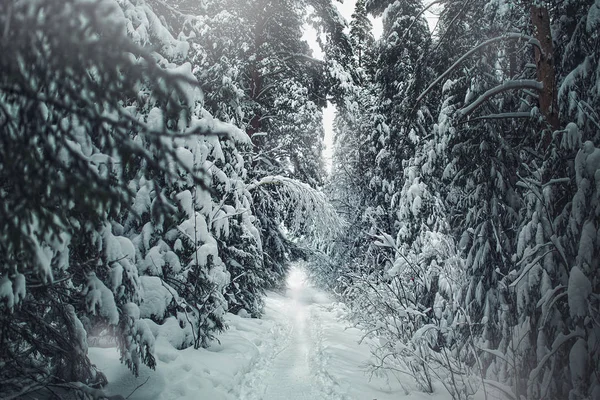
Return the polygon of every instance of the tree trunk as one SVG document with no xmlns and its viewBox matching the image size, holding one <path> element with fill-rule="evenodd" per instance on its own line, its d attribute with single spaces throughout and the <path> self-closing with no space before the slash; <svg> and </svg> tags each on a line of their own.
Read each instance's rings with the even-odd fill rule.
<svg viewBox="0 0 600 400">
<path fill-rule="evenodd" d="M 539 94 L 539 104 L 541 113 L 546 119 L 552 131 L 559 130 L 559 125 L 558 110 L 556 96 L 556 84 L 554 64 L 554 55 L 549 13 L 547 7 L 532 5 L 530 9 L 531 19 L 535 30 L 534 34 L 541 44 L 541 50 L 535 47 L 535 58 L 537 66 L 537 79 L 543 83 L 543 89 Z M 547 147 L 551 139 L 551 133 L 544 141 Z"/>
<path fill-rule="evenodd" d="M 265 11 L 262 17 L 257 20 L 253 29 L 255 58 L 250 66 L 250 100 L 252 101 L 254 108 L 253 113 L 247 126 L 246 132 L 250 138 L 255 134 L 260 132 L 262 128 L 261 119 L 261 111 L 258 99 L 263 87 L 263 77 L 260 70 L 263 59 L 264 59 L 262 46 L 265 42 L 265 34 L 264 30 L 268 17 Z M 257 8 L 262 9 L 262 3 L 259 3 Z"/>
</svg>

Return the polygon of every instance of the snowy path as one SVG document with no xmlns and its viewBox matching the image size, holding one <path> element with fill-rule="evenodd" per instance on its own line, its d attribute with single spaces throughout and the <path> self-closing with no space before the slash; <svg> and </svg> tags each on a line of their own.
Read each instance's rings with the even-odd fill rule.
<svg viewBox="0 0 600 400">
<path fill-rule="evenodd" d="M 292 298 L 293 302 L 288 312 L 293 315 L 289 332 L 290 336 L 284 349 L 277 354 L 267 374 L 265 399 L 278 399 L 285 398 L 289 400 L 317 399 L 319 395 L 314 386 L 309 357 L 314 351 L 308 327 L 309 309 L 298 296 L 301 292 L 296 292 Z"/>
<path fill-rule="evenodd" d="M 432 399 L 432 397 L 419 393 L 408 394 L 394 377 L 371 377 L 365 371 L 365 366 L 371 358 L 370 349 L 367 344 L 358 344 L 364 334 L 357 329 L 348 327 L 349 323 L 340 318 L 341 308 L 339 304 L 334 303 L 327 295 L 308 285 L 304 271 L 298 267 L 291 270 L 288 280 L 288 289 L 285 297 L 271 292 L 267 298 L 264 320 L 271 321 L 281 328 L 277 331 L 280 336 L 274 338 L 275 348 L 270 358 L 259 363 L 247 375 L 243 382 L 239 399 L 244 400 L 383 400 L 403 398 L 410 399 Z"/>
<path fill-rule="evenodd" d="M 231 314 L 227 316 L 229 328 L 211 348 L 175 350 L 163 336 L 156 340 L 157 367 L 154 371 L 142 366 L 140 376 L 135 379 L 120 362 L 116 349 L 90 348 L 90 357 L 107 376 L 110 382 L 105 391 L 110 395 L 121 395 L 130 399 L 253 400 L 399 400 L 447 400 L 451 397 L 442 391 L 429 395 L 413 390 L 414 386 L 409 378 L 401 377 L 402 383 L 394 376 L 371 376 L 365 372 L 365 365 L 372 359 L 368 339 L 359 344 L 364 332 L 352 327 L 343 319 L 344 307 L 334 302 L 325 294 L 307 284 L 303 268 L 298 266 L 291 269 L 286 294 L 269 293 L 266 299 L 265 314 L 261 320 L 241 318 Z"/>
<path fill-rule="evenodd" d="M 288 292 L 284 298 L 272 293 L 267 300 L 267 306 L 264 319 L 272 320 L 284 327 L 285 337 L 281 338 L 283 342 L 282 348 L 275 352 L 264 371 L 257 370 L 249 374 L 246 381 L 254 383 L 259 381 L 261 385 L 249 385 L 255 386 L 254 390 L 247 388 L 242 391 L 241 399 L 273 399 L 306 400 L 323 398 L 323 394 L 318 391 L 314 384 L 314 377 L 311 359 L 315 352 L 312 334 L 309 329 L 311 325 L 310 316 L 311 309 L 308 302 L 304 276 L 300 270 L 296 269 L 291 272 L 288 282 Z M 256 379 L 258 374 L 262 379 Z"/>
</svg>

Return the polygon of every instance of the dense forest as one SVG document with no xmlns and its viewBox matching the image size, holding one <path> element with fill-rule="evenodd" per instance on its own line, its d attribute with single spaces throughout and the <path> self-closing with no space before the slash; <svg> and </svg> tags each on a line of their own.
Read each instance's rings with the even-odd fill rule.
<svg viewBox="0 0 600 400">
<path fill-rule="evenodd" d="M 88 346 L 111 339 L 134 375 L 143 364 L 155 368 L 154 341 L 163 336 L 177 349 L 206 347 L 226 329 L 226 313 L 260 318 L 266 291 L 283 285 L 290 260 L 307 259 L 313 279 L 349 306 L 353 323 L 379 340 L 372 371 L 390 369 L 410 375 L 425 393 L 440 381 L 454 399 L 467 399 L 485 387 L 509 399 L 600 399 L 600 0 L 357 0 L 351 21 L 343 19 L 332 0 L 6 0 L 0 4 L 0 397 L 50 396 L 61 388 L 85 398 L 102 398 L 106 378 L 88 358 Z M 329 174 L 324 159 L 323 109 L 330 103 L 336 107 L 333 165 Z M 323 57 L 315 58 L 302 33 L 308 28 L 316 30 Z M 370 16 L 383 20 L 383 36 L 374 38 Z M 424 16 L 434 7 L 440 13 L 432 30 Z"/>
</svg>

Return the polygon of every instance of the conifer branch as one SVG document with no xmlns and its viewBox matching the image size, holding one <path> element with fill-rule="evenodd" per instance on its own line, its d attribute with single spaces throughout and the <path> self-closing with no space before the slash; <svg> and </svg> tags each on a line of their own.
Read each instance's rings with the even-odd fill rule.
<svg viewBox="0 0 600 400">
<path fill-rule="evenodd" d="M 531 36 L 518 33 L 507 33 L 507 34 L 490 39 L 476 46 L 462 56 L 441 75 L 430 84 L 419 96 L 416 101 L 415 108 L 419 103 L 429 92 L 467 59 L 476 52 L 494 43 L 507 40 L 527 40 L 528 43 L 539 48 L 541 48 L 540 42 L 535 38 Z"/>
<path fill-rule="evenodd" d="M 530 89 L 539 91 L 543 90 L 543 83 L 533 80 L 511 80 L 490 89 L 477 98 L 473 103 L 457 111 L 456 114 L 458 118 L 466 117 L 476 109 L 482 105 L 485 101 L 499 93 L 511 90 Z"/>
</svg>

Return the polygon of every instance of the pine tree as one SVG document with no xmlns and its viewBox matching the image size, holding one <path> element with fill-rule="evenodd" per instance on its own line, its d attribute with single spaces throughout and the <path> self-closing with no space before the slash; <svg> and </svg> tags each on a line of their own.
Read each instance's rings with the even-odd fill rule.
<svg viewBox="0 0 600 400">
<path fill-rule="evenodd" d="M 34 3 L 3 3 L 1 7 L 4 32 L 0 41 L 3 53 L 0 110 L 3 129 L 2 142 L 1 238 L 2 254 L 0 286 L 2 317 L 2 392 L 6 395 L 41 390 L 47 386 L 81 382 L 80 390 L 90 392 L 88 385 L 101 385 L 106 379 L 87 360 L 87 331 L 100 324 L 117 336 L 123 360 L 135 371 L 141 361 L 153 367 L 152 336 L 139 316 L 140 286 L 133 247 L 112 222 L 131 209 L 135 194 L 129 186 L 129 172 L 140 166 L 146 174 L 171 176 L 175 166 L 187 172 L 203 191 L 202 172 L 192 170 L 180 160 L 177 149 L 165 138 L 173 132 L 173 121 L 186 121 L 191 115 L 186 88 L 191 87 L 187 77 L 159 67 L 152 55 L 137 46 L 122 33 L 128 23 L 117 4 L 70 1 L 59 4 L 43 1 Z M 155 125 L 136 114 L 146 98 L 154 98 L 165 119 L 164 124 Z M 197 127 L 196 133 L 210 133 L 209 127 Z M 162 155 L 157 159 L 145 145 Z"/>
<path fill-rule="evenodd" d="M 357 0 L 350 24 L 350 38 L 353 48 L 353 52 L 357 66 L 365 71 L 366 76 L 373 75 L 375 66 L 374 53 L 375 39 L 372 32 L 373 28 L 372 24 L 368 17 L 365 6 L 365 0 Z"/>
<path fill-rule="evenodd" d="M 587 154 L 594 154 L 594 146 L 584 147 L 579 141 L 583 132 L 573 123 L 563 130 L 555 109 L 572 103 L 560 98 L 555 80 L 570 82 L 569 71 L 553 67 L 552 60 L 560 60 L 568 46 L 561 45 L 571 40 L 562 36 L 557 49 L 552 46 L 550 27 L 554 22 L 563 36 L 571 30 L 574 22 L 561 18 L 554 18 L 544 2 L 531 7 L 512 1 L 506 8 L 493 5 L 482 8 L 476 5 L 469 11 L 452 14 L 452 2 L 442 20 L 441 40 L 445 40 L 449 55 L 460 42 L 452 42 L 452 36 L 459 28 L 472 30 L 473 39 L 483 33 L 484 41 L 466 62 L 470 65 L 443 86 L 447 95 L 436 132 L 444 134 L 438 139 L 452 156 L 444 173 L 448 183 L 449 216 L 467 256 L 466 265 L 470 279 L 462 300 L 472 321 L 481 321 L 480 328 L 465 333 L 479 341 L 479 347 L 503 353 L 503 358 L 484 351 L 482 358 L 484 375 L 511 385 L 517 397 L 558 397 L 581 396 L 594 385 L 586 366 L 591 358 L 581 363 L 569 363 L 566 359 L 585 350 L 569 327 L 577 318 L 573 300 L 566 309 L 554 296 L 560 287 L 581 286 L 585 291 L 594 284 L 579 267 L 571 267 L 579 250 L 569 253 L 564 250 L 583 240 L 583 217 L 574 223 L 576 234 L 569 234 L 570 202 L 585 201 L 581 190 L 567 183 L 576 171 L 567 166 L 577 162 L 587 165 Z M 564 54 L 575 65 L 584 59 L 574 43 L 586 43 L 581 31 L 573 36 L 572 46 Z M 535 46 L 533 61 L 529 53 L 517 53 L 511 42 L 527 35 Z M 557 375 L 570 375 L 572 380 L 566 384 L 554 384 Z M 527 91 L 507 93 L 506 89 L 527 89 L 527 81 L 536 94 Z M 469 37 L 463 29 L 461 38 Z M 481 16 L 468 21 L 470 15 Z M 464 105 L 459 101 L 465 95 Z"/>
<path fill-rule="evenodd" d="M 494 390 L 507 390 L 494 381 L 511 386 L 515 397 L 585 398 L 598 389 L 591 367 L 597 358 L 596 339 L 585 322 L 596 305 L 591 294 L 598 282 L 589 274 L 596 269 L 591 242 L 598 225 L 590 221 L 596 206 L 591 174 L 596 172 L 597 119 L 592 106 L 598 102 L 593 72 L 598 64 L 592 47 L 599 37 L 592 32 L 597 25 L 596 8 L 591 1 L 567 2 L 555 8 L 543 3 L 479 1 L 445 1 L 438 34 L 428 54 L 411 59 L 411 52 L 398 63 L 389 43 L 412 44 L 390 39 L 415 37 L 418 32 L 419 5 L 413 4 L 410 12 L 396 14 L 407 2 L 370 1 L 365 4 L 370 13 L 384 13 L 389 23 L 381 46 L 379 81 L 389 100 L 382 103 L 383 115 L 393 115 L 383 126 L 372 125 L 371 145 L 364 146 L 365 173 L 369 178 L 374 214 L 378 219 L 380 253 L 363 247 L 363 258 L 370 271 L 391 271 L 392 278 L 404 283 L 409 276 L 401 274 L 422 269 L 416 284 L 399 297 L 416 307 L 426 307 L 433 301 L 442 313 L 409 321 L 408 336 L 397 335 L 391 326 L 386 331 L 390 338 L 419 351 L 421 359 L 450 351 L 449 371 L 473 368 L 490 381 Z M 452 257 L 467 283 L 449 291 L 440 285 L 444 270 L 437 267 L 445 258 L 431 258 L 431 237 L 444 237 L 452 249 L 457 242 L 465 262 L 456 253 Z M 392 286 L 374 277 L 366 285 L 352 273 L 347 279 L 349 299 L 357 303 L 358 316 L 364 324 L 377 309 L 361 300 L 375 286 L 379 297 Z M 437 335 L 423 335 L 412 342 L 410 332 L 426 322 Z M 469 395 L 469 387 L 450 381 L 445 383 L 454 396 Z M 405 36 L 389 29 L 403 26 L 403 15 L 417 26 Z M 427 90 L 423 81 L 409 81 L 414 73 L 432 81 Z M 348 121 L 341 122 L 340 129 L 354 129 Z M 395 181 L 388 174 L 392 171 L 403 178 Z M 472 347 L 483 350 L 473 357 Z M 414 375 L 426 383 L 425 375 Z M 429 349 L 422 347 L 424 337 Z M 526 40 L 527 52 L 521 47 Z"/>
<path fill-rule="evenodd" d="M 227 262 L 247 268 L 247 275 L 259 274 L 260 238 L 249 213 L 251 199 L 245 190 L 244 162 L 238 148 L 250 145 L 244 132 L 212 118 L 202 107 L 202 96 L 190 65 L 184 61 L 195 53 L 183 38 L 174 38 L 148 3 L 85 3 L 70 1 L 57 7 L 52 1 L 1 6 L 5 32 L 0 43 L 7 58 L 2 60 L 3 78 L 0 93 L 0 111 L 5 134 L 2 138 L 2 227 L 0 233 L 3 255 L 0 273 L 0 294 L 2 355 L 2 394 L 41 392 L 52 385 L 55 391 L 74 389 L 95 396 L 94 387 L 105 384 L 104 375 L 94 369 L 87 357 L 87 340 L 109 335 L 116 338 L 123 362 L 136 374 L 142 362 L 154 368 L 154 332 L 181 330 L 181 335 L 167 335 L 174 347 L 205 346 L 217 331 L 224 328 L 223 315 L 229 307 L 225 295 L 231 277 L 220 255 L 228 255 Z M 230 227 L 252 239 L 241 242 L 229 235 Z M 260 308 L 260 298 L 242 303 L 254 313 Z M 250 292 L 262 293 L 253 280 L 249 281 Z M 150 46 L 160 50 L 149 53 L 141 46 Z"/>
<path fill-rule="evenodd" d="M 323 62 L 311 57 L 308 45 L 301 39 L 303 26 L 307 17 L 306 8 L 313 5 L 312 23 L 331 37 L 341 33 L 339 22 L 332 19 L 332 2 L 278 1 L 264 1 L 255 2 L 208 2 L 206 8 L 206 14 L 192 24 L 199 36 L 195 41 L 201 50 L 198 60 L 208 67 L 207 82 L 215 86 L 204 86 L 209 109 L 224 120 L 234 121 L 244 127 L 255 147 L 248 168 L 248 178 L 257 181 L 267 176 L 281 176 L 294 178 L 312 185 L 322 185 L 325 167 L 322 160 L 323 138 L 321 109 L 324 105 L 328 86 Z M 285 222 L 285 211 L 279 209 L 277 193 L 268 196 L 262 195 L 253 199 L 253 209 L 259 225 L 263 244 L 265 271 L 271 271 L 270 284 L 281 281 L 285 273 L 288 258 L 301 253 L 293 243 L 284 236 L 280 229 L 281 222 Z M 220 82 L 226 82 L 225 88 Z"/>
</svg>

